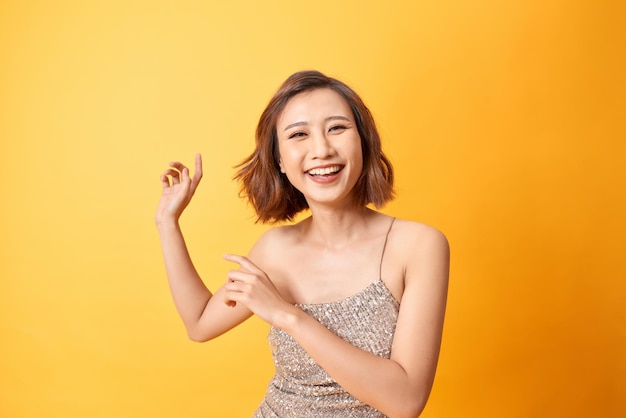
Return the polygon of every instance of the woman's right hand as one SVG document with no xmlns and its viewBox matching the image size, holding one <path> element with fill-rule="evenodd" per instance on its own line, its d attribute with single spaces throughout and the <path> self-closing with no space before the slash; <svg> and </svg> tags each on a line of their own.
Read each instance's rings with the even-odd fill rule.
<svg viewBox="0 0 626 418">
<path fill-rule="evenodd" d="M 172 221 L 177 222 L 180 216 L 191 200 L 202 177 L 202 162 L 201 155 L 197 154 L 195 158 L 195 171 L 192 179 L 190 177 L 189 170 L 186 166 L 179 162 L 174 162 L 170 163 L 170 168 L 163 173 L 160 178 L 162 185 L 162 191 L 161 198 L 158 205 L 155 220 L 158 225 L 165 221 Z"/>
</svg>

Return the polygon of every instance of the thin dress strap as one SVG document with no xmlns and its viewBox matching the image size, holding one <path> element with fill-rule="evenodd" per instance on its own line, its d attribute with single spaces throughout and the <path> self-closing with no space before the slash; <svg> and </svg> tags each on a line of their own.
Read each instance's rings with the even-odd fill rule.
<svg viewBox="0 0 626 418">
<path fill-rule="evenodd" d="M 383 280 L 382 279 L 382 263 L 384 255 L 385 250 L 390 232 L 394 223 L 396 219 L 397 218 L 393 217 L 386 234 L 381 254 L 379 266 L 379 279 Z"/>
</svg>

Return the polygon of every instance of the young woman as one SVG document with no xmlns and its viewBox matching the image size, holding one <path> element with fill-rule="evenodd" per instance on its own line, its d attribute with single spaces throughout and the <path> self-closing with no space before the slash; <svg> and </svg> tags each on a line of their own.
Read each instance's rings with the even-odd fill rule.
<svg viewBox="0 0 626 418">
<path fill-rule="evenodd" d="M 224 258 L 240 267 L 228 273 L 225 284 L 214 293 L 207 289 L 192 264 L 177 220 L 190 201 L 202 177 L 201 157 L 197 155 L 193 178 L 185 165 L 175 161 L 161 177 L 163 189 L 156 216 L 169 282 L 174 301 L 192 341 L 206 341 L 219 336 L 255 314 L 270 325 L 269 339 L 277 371 L 254 417 L 417 417 L 423 410 L 432 387 L 441 340 L 448 281 L 449 249 L 445 237 L 432 227 L 382 214 L 368 206 L 380 207 L 393 197 L 393 168 L 383 153 L 373 117 L 356 93 L 343 83 L 313 70 L 291 75 L 276 93 L 261 116 L 256 133 L 256 150 L 241 164 L 237 176 L 260 221 L 274 223 L 290 220 L 307 207 L 311 215 L 302 221 L 269 229 L 245 256 L 227 254 Z"/>
</svg>

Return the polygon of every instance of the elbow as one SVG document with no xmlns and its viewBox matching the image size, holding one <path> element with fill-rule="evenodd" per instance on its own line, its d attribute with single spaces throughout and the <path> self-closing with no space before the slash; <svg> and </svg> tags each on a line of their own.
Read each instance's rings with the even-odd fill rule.
<svg viewBox="0 0 626 418">
<path fill-rule="evenodd" d="M 412 399 L 408 399 L 403 402 L 401 402 L 394 408 L 388 414 L 389 417 L 398 418 L 416 418 L 420 416 L 425 407 L 427 398 L 420 397 L 416 397 Z"/>
<path fill-rule="evenodd" d="M 403 417 L 410 418 L 416 418 L 420 416 L 424 409 L 425 405 L 425 403 L 417 406 L 407 411 L 407 414 Z"/>
<path fill-rule="evenodd" d="M 190 341 L 201 343 L 208 341 L 210 339 L 188 333 L 188 337 Z"/>
<path fill-rule="evenodd" d="M 204 342 L 211 340 L 211 337 L 205 333 L 198 330 L 197 329 L 187 328 L 187 335 L 190 341 L 201 343 Z"/>
</svg>

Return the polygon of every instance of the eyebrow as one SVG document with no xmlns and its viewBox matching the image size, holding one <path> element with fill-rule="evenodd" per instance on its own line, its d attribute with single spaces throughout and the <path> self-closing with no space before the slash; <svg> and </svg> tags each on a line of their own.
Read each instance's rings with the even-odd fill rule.
<svg viewBox="0 0 626 418">
<path fill-rule="evenodd" d="M 338 116 L 331 116 L 325 119 L 324 122 L 327 122 L 337 120 L 342 120 L 350 122 L 351 121 L 348 117 L 342 116 L 336 115 Z M 304 121 L 300 121 L 291 124 L 285 127 L 284 131 L 286 131 L 294 127 L 307 125 L 308 123 Z"/>
</svg>

